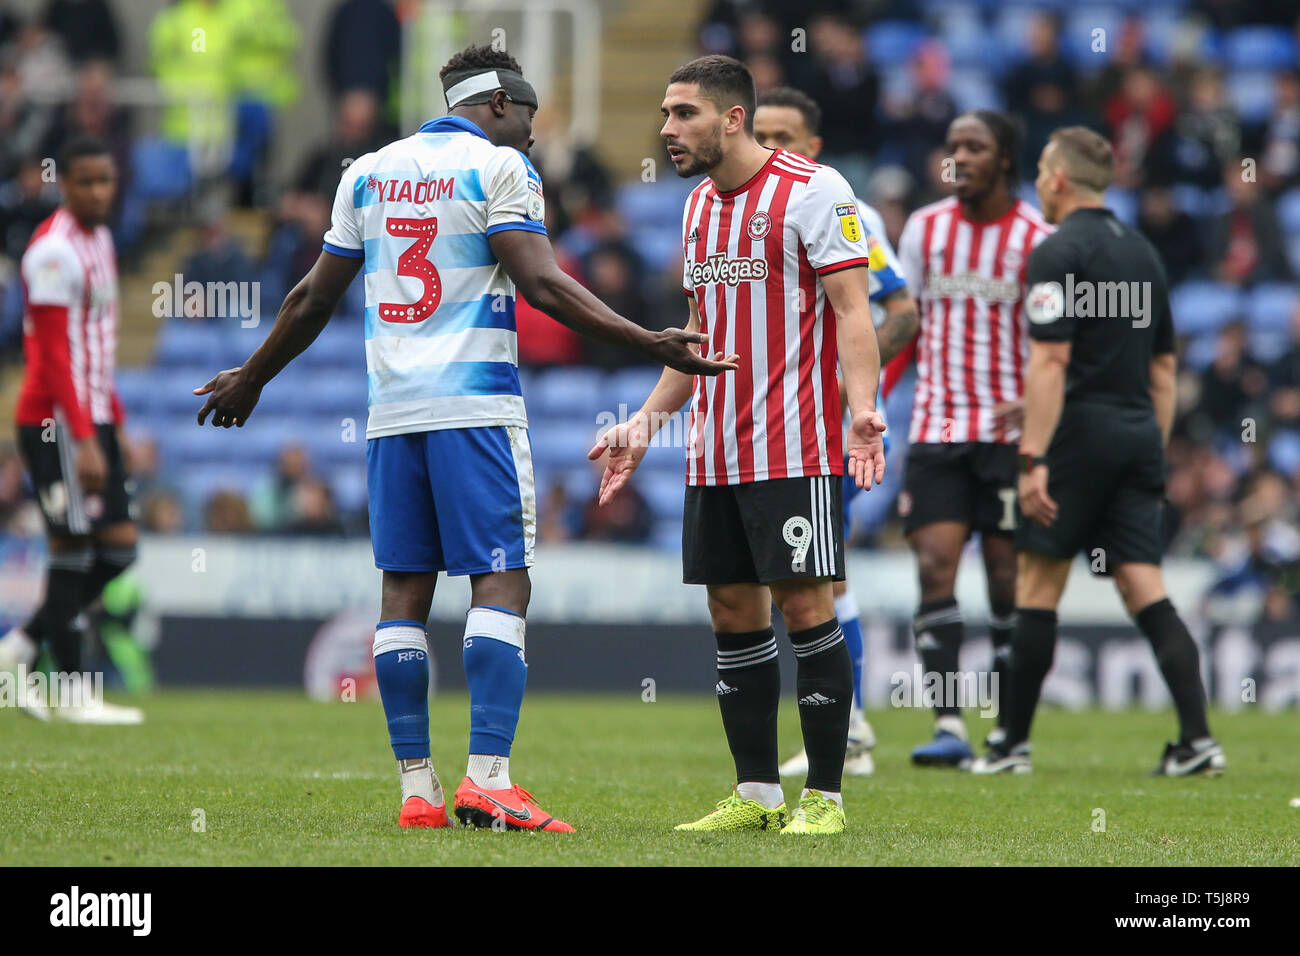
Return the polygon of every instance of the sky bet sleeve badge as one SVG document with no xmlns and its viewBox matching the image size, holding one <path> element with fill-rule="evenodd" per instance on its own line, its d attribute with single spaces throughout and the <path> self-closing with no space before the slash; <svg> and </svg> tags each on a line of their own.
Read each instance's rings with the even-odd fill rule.
<svg viewBox="0 0 1300 956">
<path fill-rule="evenodd" d="M 852 203 L 837 204 L 834 211 L 839 219 L 842 234 L 851 242 L 856 242 L 862 239 L 862 230 L 858 219 L 856 205 Z"/>
</svg>

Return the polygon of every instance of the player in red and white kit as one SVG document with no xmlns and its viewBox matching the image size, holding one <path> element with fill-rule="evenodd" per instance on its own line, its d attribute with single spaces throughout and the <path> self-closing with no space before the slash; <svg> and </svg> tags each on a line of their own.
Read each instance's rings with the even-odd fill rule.
<svg viewBox="0 0 1300 956">
<path fill-rule="evenodd" d="M 901 233 L 899 251 L 905 274 L 920 307 L 921 324 L 916 347 L 917 374 L 906 479 L 899 506 L 909 541 L 917 557 L 921 596 L 913 631 L 925 673 L 941 675 L 943 688 L 962 686 L 947 677 L 956 674 L 964 624 L 954 594 L 961 551 L 973 531 L 979 533 L 987 579 L 995 673 L 1000 684 L 1006 680 L 1005 661 L 1013 626 L 1016 565 L 1014 539 L 1019 417 L 1028 344 L 1023 309 L 1029 253 L 1054 230 L 1030 204 L 1016 198 L 1018 137 L 1014 125 L 1004 114 L 982 110 L 958 116 L 948 129 L 945 160 L 955 179 L 955 195 L 914 211 Z M 974 757 L 956 700 L 940 696 L 936 708 L 935 737 L 911 753 L 914 764 L 968 767 Z"/>
<path fill-rule="evenodd" d="M 602 504 L 627 482 L 655 431 L 691 397 L 683 549 L 684 581 L 706 585 L 717 650 L 717 694 L 739 784 L 708 816 L 678 830 L 757 829 L 790 833 L 835 833 L 846 826 L 840 790 L 853 688 L 850 661 L 833 605 L 832 580 L 843 580 L 842 477 L 845 467 L 836 362 L 838 356 L 853 416 L 847 441 L 848 469 L 860 488 L 884 479 L 883 421 L 875 409 L 880 360 L 868 302 L 868 247 L 851 189 L 838 172 L 786 150 L 760 147 L 753 135 L 754 85 L 747 68 L 729 57 L 706 56 L 673 73 L 662 106 L 668 152 L 681 177 L 709 173 L 688 199 L 683 218 L 684 288 L 690 305 L 689 330 L 699 329 L 721 353 L 739 355 L 737 372 L 705 380 L 667 369 L 638 414 L 604 434 L 590 455 L 610 453 L 599 496 Z M 770 610 L 774 600 L 782 612 L 797 659 L 799 710 L 809 768 L 805 788 L 788 822 L 780 783 L 776 719 L 781 688 Z"/>
<path fill-rule="evenodd" d="M 82 636 L 74 621 L 135 558 L 136 535 L 120 432 L 123 412 L 113 381 L 119 320 L 118 287 L 114 243 L 105 223 L 113 202 L 117 179 L 113 157 L 105 145 L 88 137 L 69 141 L 57 165 L 64 203 L 36 229 L 20 264 L 26 302 L 23 327 L 26 368 L 16 408 L 20 453 L 32 479 L 49 533 L 49 562 L 45 599 L 32 618 L 0 639 L 0 669 L 14 671 L 34 665 L 42 643 L 47 644 L 61 674 L 82 673 Z M 36 717 L 87 723 L 139 723 L 143 718 L 139 709 L 109 705 L 97 698 L 51 709 L 28 694 L 24 711 Z"/>
</svg>

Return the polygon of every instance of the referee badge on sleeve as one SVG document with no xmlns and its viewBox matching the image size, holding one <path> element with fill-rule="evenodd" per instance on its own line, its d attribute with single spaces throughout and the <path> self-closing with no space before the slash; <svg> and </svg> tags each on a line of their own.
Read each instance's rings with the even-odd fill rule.
<svg viewBox="0 0 1300 956">
<path fill-rule="evenodd" d="M 845 238 L 851 242 L 857 242 L 862 239 L 863 233 L 859 222 L 855 203 L 843 203 L 835 205 L 835 213 L 839 220 L 841 231 Z"/>
<path fill-rule="evenodd" d="M 1064 315 L 1064 291 L 1061 283 L 1053 282 L 1038 283 L 1031 287 L 1026 298 L 1026 313 L 1029 320 L 1036 324 L 1045 324 L 1056 321 Z"/>
</svg>

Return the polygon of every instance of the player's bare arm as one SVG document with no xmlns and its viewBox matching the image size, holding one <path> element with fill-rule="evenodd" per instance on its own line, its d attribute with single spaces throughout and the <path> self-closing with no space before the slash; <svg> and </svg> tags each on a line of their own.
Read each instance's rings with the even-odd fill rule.
<svg viewBox="0 0 1300 956">
<path fill-rule="evenodd" d="M 840 270 L 820 277 L 836 317 L 838 352 L 843 384 L 851 415 L 851 421 L 847 443 L 849 473 L 859 488 L 867 489 L 883 481 L 885 473 L 883 434 L 887 427 L 876 408 L 881 362 L 881 357 L 875 329 L 871 320 L 866 266 Z"/>
<path fill-rule="evenodd" d="M 689 374 L 715 375 L 738 368 L 734 361 L 711 361 L 695 348 L 708 340 L 706 335 L 681 329 L 651 332 L 620 316 L 558 267 L 546 236 L 523 230 L 506 230 L 489 236 L 492 251 L 530 304 L 579 333 L 639 352 L 672 369 Z"/>
<path fill-rule="evenodd" d="M 323 251 L 310 271 L 287 295 L 270 333 L 260 346 L 242 366 L 223 371 L 203 386 L 194 390 L 194 395 L 210 395 L 196 417 L 202 426 L 208 413 L 212 412 L 212 425 L 222 427 L 243 426 L 258 401 L 262 388 L 313 342 L 331 318 L 344 292 L 360 268 L 363 259 L 341 256 Z"/>
<path fill-rule="evenodd" d="M 660 379 L 640 409 L 625 422 L 613 426 L 600 437 L 588 454 L 590 460 L 597 460 L 608 451 L 609 455 L 598 494 L 598 504 L 603 507 L 627 482 L 642 459 L 654 434 L 690 399 L 694 377 L 666 366 Z M 683 331 L 698 334 L 700 322 L 696 302 L 691 298 L 689 319 Z M 737 355 L 723 357 L 720 352 L 715 354 L 715 359 L 733 363 L 739 361 Z"/>
<path fill-rule="evenodd" d="M 1154 356 L 1150 364 L 1150 384 L 1149 389 L 1164 446 L 1168 446 L 1175 414 L 1176 402 L 1176 356 L 1172 353 L 1165 353 Z"/>
<path fill-rule="evenodd" d="M 906 287 L 898 289 L 886 296 L 884 302 L 887 315 L 875 332 L 879 344 L 880 364 L 884 366 L 901 353 L 917 334 L 920 327 L 918 308 L 914 299 Z"/>
<path fill-rule="evenodd" d="M 1071 352 L 1071 343 L 1031 340 L 1029 359 L 1025 376 L 1024 421 L 1020 448 L 1021 454 L 1038 458 L 1045 455 L 1059 421 L 1064 401 L 1065 380 Z M 1057 505 L 1048 494 L 1048 469 L 1046 464 L 1038 464 L 1021 475 L 1019 481 L 1019 500 L 1025 515 L 1040 524 L 1049 525 L 1056 520 Z"/>
</svg>

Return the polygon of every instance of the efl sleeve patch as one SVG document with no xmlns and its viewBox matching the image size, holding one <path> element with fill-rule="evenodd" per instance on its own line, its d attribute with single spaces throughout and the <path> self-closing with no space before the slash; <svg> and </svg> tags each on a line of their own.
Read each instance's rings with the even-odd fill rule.
<svg viewBox="0 0 1300 956">
<path fill-rule="evenodd" d="M 862 239 L 863 233 L 858 217 L 856 203 L 843 203 L 835 205 L 835 214 L 839 220 L 841 232 L 848 241 L 857 242 Z"/>
</svg>

